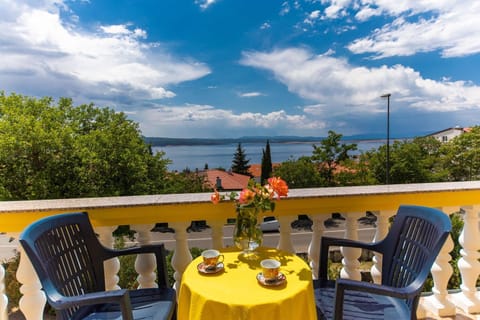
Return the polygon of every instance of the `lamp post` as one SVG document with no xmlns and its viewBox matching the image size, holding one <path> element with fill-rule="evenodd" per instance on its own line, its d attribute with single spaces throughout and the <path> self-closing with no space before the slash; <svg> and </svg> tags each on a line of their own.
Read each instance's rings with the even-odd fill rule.
<svg viewBox="0 0 480 320">
<path fill-rule="evenodd" d="M 390 168 L 390 98 L 391 94 L 387 93 L 382 95 L 381 98 L 386 98 L 387 100 L 387 136 L 386 157 L 386 183 L 388 186 L 389 182 L 389 178 L 390 172 L 389 174 Z"/>
</svg>

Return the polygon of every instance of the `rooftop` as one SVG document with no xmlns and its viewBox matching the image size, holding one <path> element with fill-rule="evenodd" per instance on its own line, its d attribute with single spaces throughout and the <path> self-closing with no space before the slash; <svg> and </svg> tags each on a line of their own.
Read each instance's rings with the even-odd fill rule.
<svg viewBox="0 0 480 320">
<path fill-rule="evenodd" d="M 250 176 L 221 170 L 213 169 L 204 171 L 207 177 L 209 185 L 214 188 L 225 190 L 240 190 L 247 187 Z M 218 182 L 219 186 L 217 186 L 217 178 Z"/>
</svg>

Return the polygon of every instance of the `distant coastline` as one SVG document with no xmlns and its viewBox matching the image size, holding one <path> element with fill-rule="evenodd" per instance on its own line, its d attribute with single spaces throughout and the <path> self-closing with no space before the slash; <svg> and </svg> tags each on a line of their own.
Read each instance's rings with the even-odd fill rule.
<svg viewBox="0 0 480 320">
<path fill-rule="evenodd" d="M 227 169 L 231 167 L 233 156 L 236 150 L 238 141 L 241 143 L 250 164 L 257 164 L 261 163 L 264 148 L 268 139 L 270 143 L 272 161 L 277 163 L 312 155 L 313 145 L 319 145 L 323 138 L 315 137 L 310 137 L 306 138 L 300 137 L 290 138 L 268 137 L 247 137 L 249 138 L 227 139 L 189 139 L 165 138 L 145 139 L 151 146 L 152 152 L 162 152 L 165 159 L 169 159 L 171 162 L 168 166 L 169 171 L 182 171 L 188 168 L 190 170 L 202 169 L 208 166 L 208 168 L 222 168 Z M 342 143 L 351 144 L 356 144 L 358 149 L 352 155 L 376 149 L 380 146 L 386 144 L 386 139 L 352 139 L 352 136 L 342 139 Z M 395 139 L 392 138 L 392 144 Z"/>
<path fill-rule="evenodd" d="M 309 137 L 287 136 L 247 136 L 249 137 L 229 138 L 224 138 L 220 139 L 212 138 L 180 138 L 158 137 L 144 137 L 145 141 L 152 146 L 156 147 L 169 146 L 196 146 L 221 145 L 241 143 L 266 143 L 267 139 L 271 143 L 318 143 L 326 137 Z M 357 141 L 372 141 L 372 142 L 385 140 L 385 138 L 374 137 L 370 136 L 362 136 L 358 135 L 354 136 L 343 137 L 342 140 L 354 143 Z M 402 138 L 393 138 L 397 140 Z"/>
</svg>

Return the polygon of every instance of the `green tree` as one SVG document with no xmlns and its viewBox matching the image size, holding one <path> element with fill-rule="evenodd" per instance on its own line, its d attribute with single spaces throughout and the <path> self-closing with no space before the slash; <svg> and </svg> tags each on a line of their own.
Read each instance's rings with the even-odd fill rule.
<svg viewBox="0 0 480 320">
<path fill-rule="evenodd" d="M 439 162 L 441 143 L 432 137 L 417 137 L 412 140 L 394 141 L 390 151 L 390 183 L 394 184 L 407 183 L 418 183 L 442 181 L 445 176 L 445 172 L 442 168 Z M 386 163 L 385 165 L 386 146 L 384 145 L 379 147 L 377 151 L 373 151 L 367 152 L 368 162 L 371 172 L 378 182 L 384 183 L 386 175 Z"/>
<path fill-rule="evenodd" d="M 335 180 L 338 185 L 343 186 L 370 185 L 376 184 L 377 181 L 370 171 L 367 160 L 362 153 L 357 159 L 353 159 L 345 160 L 342 165 L 342 168 L 339 168 L 335 173 Z"/>
<path fill-rule="evenodd" d="M 340 143 L 343 135 L 330 130 L 328 133 L 328 137 L 322 140 L 319 146 L 313 145 L 312 160 L 319 165 L 320 174 L 324 177 L 327 186 L 333 186 L 337 184 L 335 180 L 335 170 L 340 165 L 345 165 L 350 158 L 349 152 L 357 150 L 357 144 L 350 144 Z"/>
<path fill-rule="evenodd" d="M 60 98 L 56 106 L 52 98 L 47 97 L 38 99 L 15 94 L 7 95 L 0 91 L 0 191 L 2 198 L 14 200 L 29 199 L 66 198 L 98 196 L 111 196 L 160 193 L 164 190 L 169 160 L 163 158 L 163 153 L 152 154 L 150 147 L 145 143 L 136 123 L 126 119 L 124 113 L 117 113 L 110 109 L 100 109 L 91 104 L 74 107 L 71 99 Z"/>
<path fill-rule="evenodd" d="M 311 157 L 301 157 L 298 159 L 290 159 L 281 163 L 279 166 L 274 169 L 274 175 L 282 177 L 287 183 L 290 188 L 295 188 L 318 187 L 324 185 L 325 183 L 323 179 L 318 172 L 317 165 L 312 161 Z"/>
<path fill-rule="evenodd" d="M 208 187 L 208 185 L 206 182 L 206 175 L 201 175 L 196 171 L 194 172 L 185 171 L 178 173 L 172 173 L 168 175 L 164 184 L 163 188 L 162 193 L 191 193 L 213 191 L 213 189 Z"/>
<path fill-rule="evenodd" d="M 241 143 L 238 143 L 238 145 L 235 153 L 233 158 L 232 165 L 231 170 L 232 168 L 232 172 L 245 175 L 250 175 L 249 172 L 250 165 L 248 164 L 250 160 L 246 158 L 246 154 L 244 149 L 242 148 Z"/>
<path fill-rule="evenodd" d="M 265 184 L 266 181 L 271 177 L 272 173 L 272 164 L 270 147 L 269 140 L 267 140 L 265 149 L 262 149 L 261 173 L 261 184 Z"/>
<path fill-rule="evenodd" d="M 447 180 L 452 181 L 476 180 L 480 179 L 480 126 L 474 126 L 471 131 L 463 134 L 442 145 L 442 162 L 444 167 L 448 174 Z"/>
</svg>

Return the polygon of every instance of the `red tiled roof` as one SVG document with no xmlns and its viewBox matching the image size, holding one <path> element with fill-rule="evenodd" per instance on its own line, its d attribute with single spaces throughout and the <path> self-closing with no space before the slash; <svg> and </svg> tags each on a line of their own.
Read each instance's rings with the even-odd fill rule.
<svg viewBox="0 0 480 320">
<path fill-rule="evenodd" d="M 254 177 L 261 177 L 261 164 L 251 164 L 249 169 L 249 173 Z M 279 163 L 273 163 L 272 166 L 274 168 L 279 166 L 281 164 Z"/>
<path fill-rule="evenodd" d="M 222 190 L 240 190 L 247 187 L 250 176 L 219 170 L 211 169 L 213 170 L 208 170 L 204 171 L 207 177 L 208 182 L 212 189 L 216 186 L 217 177 L 221 178 Z"/>
</svg>

